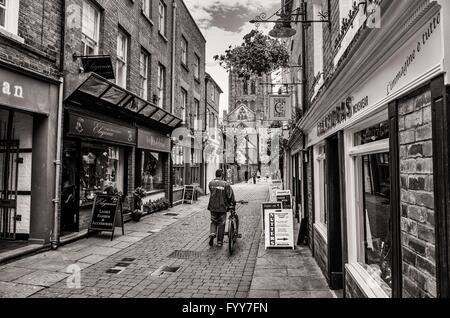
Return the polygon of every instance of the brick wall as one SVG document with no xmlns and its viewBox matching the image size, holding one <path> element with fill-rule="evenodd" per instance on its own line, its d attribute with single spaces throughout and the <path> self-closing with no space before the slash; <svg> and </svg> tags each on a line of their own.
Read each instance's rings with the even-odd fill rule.
<svg viewBox="0 0 450 318">
<path fill-rule="evenodd" d="M 322 236 L 318 231 L 314 229 L 314 256 L 316 260 L 316 261 L 323 273 L 327 280 L 329 279 L 328 272 L 328 252 L 327 243 Z"/>
<path fill-rule="evenodd" d="M 304 163 L 307 165 L 306 171 L 307 169 L 307 174 L 306 178 L 307 184 L 307 196 L 306 200 L 307 200 L 308 211 L 305 212 L 308 214 L 309 225 L 308 223 L 308 229 L 309 245 L 312 250 L 314 248 L 313 235 L 314 214 L 313 209 L 313 203 L 314 205 L 313 199 L 314 199 L 312 174 L 313 172 L 312 163 L 309 161 L 308 163 Z"/>
<path fill-rule="evenodd" d="M 362 299 L 367 298 L 367 297 L 358 285 L 353 277 L 350 272 L 346 269 L 346 273 L 345 278 L 346 276 L 345 285 L 346 286 L 345 293 L 345 297 L 347 298 L 351 298 Z"/>
<path fill-rule="evenodd" d="M 435 228 L 434 198 L 433 189 L 432 129 L 431 104 L 431 90 L 424 90 L 413 96 L 399 102 L 399 126 L 401 193 L 401 229 L 403 284 L 404 297 L 436 297 Z"/>
<path fill-rule="evenodd" d="M 63 9 L 61 0 L 48 1 L 20 0 L 18 28 L 18 36 L 23 40 L 18 40 L 4 31 L 0 32 L 0 60 L 4 61 L 41 74 L 54 79 L 58 79 L 60 74 L 60 52 L 62 44 L 62 33 Z"/>
</svg>

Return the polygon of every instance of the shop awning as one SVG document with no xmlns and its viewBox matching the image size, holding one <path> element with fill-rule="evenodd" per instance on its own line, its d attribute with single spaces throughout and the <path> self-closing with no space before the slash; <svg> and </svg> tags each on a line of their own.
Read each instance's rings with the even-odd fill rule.
<svg viewBox="0 0 450 318">
<path fill-rule="evenodd" d="M 149 102 L 142 99 L 136 95 L 125 89 L 92 72 L 87 79 L 66 99 L 66 102 L 73 103 L 86 107 L 90 110 L 94 110 L 94 108 L 107 114 L 112 114 L 107 111 L 112 111 L 114 115 L 127 116 L 146 126 L 164 131 L 168 133 L 175 129 L 183 120 L 171 114 L 167 111 Z"/>
</svg>

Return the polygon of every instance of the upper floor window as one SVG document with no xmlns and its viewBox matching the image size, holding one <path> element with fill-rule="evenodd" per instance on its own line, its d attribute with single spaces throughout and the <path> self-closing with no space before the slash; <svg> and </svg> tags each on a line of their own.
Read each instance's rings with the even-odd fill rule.
<svg viewBox="0 0 450 318">
<path fill-rule="evenodd" d="M 194 68 L 194 76 L 197 78 L 195 79 L 200 79 L 200 57 L 196 54 L 195 53 Z"/>
<path fill-rule="evenodd" d="M 183 123 L 187 122 L 186 121 L 187 103 L 188 98 L 187 96 L 187 92 L 185 89 L 181 88 L 181 118 Z"/>
<path fill-rule="evenodd" d="M 314 50 L 314 75 L 316 78 L 315 84 L 314 91 L 317 92 L 321 85 L 323 81 L 323 27 L 320 23 L 313 26 Z M 316 3 L 316 1 L 313 5 L 313 16 L 315 17 L 319 16 L 322 11 L 322 7 L 321 3 Z"/>
<path fill-rule="evenodd" d="M 188 42 L 184 36 L 182 36 L 181 43 L 181 53 L 182 51 L 181 62 L 185 65 L 187 65 L 188 57 Z"/>
<path fill-rule="evenodd" d="M 251 94 L 255 95 L 256 93 L 256 83 L 255 81 L 251 81 Z"/>
<path fill-rule="evenodd" d="M 199 129 L 199 124 L 200 108 L 200 104 L 199 100 L 195 99 L 194 100 L 194 129 L 197 130 Z"/>
<path fill-rule="evenodd" d="M 209 130 L 210 126 L 209 121 L 210 111 L 208 108 L 206 111 L 206 124 L 205 122 L 206 126 L 206 129 Z"/>
<path fill-rule="evenodd" d="M 142 0 L 142 11 L 146 17 L 147 16 L 149 19 L 151 16 L 151 0 Z"/>
<path fill-rule="evenodd" d="M 94 55 L 98 54 L 99 48 L 99 40 L 100 18 L 101 13 L 98 8 L 89 1 L 87 0 L 83 0 L 82 27 L 82 35 L 83 51 L 83 55 Z"/>
<path fill-rule="evenodd" d="M 248 95 L 248 82 L 246 81 L 244 81 L 243 86 L 243 93 L 244 95 Z"/>
<path fill-rule="evenodd" d="M 158 68 L 158 105 L 160 108 L 164 108 L 165 100 L 165 88 L 166 74 L 166 70 L 164 66 L 160 64 Z"/>
<path fill-rule="evenodd" d="M 213 84 L 211 84 L 210 87 L 210 97 L 211 101 L 215 101 L 215 88 Z"/>
<path fill-rule="evenodd" d="M 159 7 L 159 30 L 161 34 L 165 36 L 166 34 L 166 22 L 167 8 L 165 4 L 161 1 L 160 0 Z"/>
<path fill-rule="evenodd" d="M 20 0 L 0 0 L 0 28 L 4 29 L 13 34 L 17 35 L 18 33 L 19 8 L 20 4 Z"/>
<path fill-rule="evenodd" d="M 139 94 L 142 99 L 147 100 L 148 96 L 148 73 L 149 55 L 143 50 L 141 50 L 140 59 L 140 81 Z"/>
<path fill-rule="evenodd" d="M 119 29 L 117 41 L 117 77 L 116 81 L 117 85 L 122 86 L 120 87 L 126 88 L 127 82 L 127 71 L 128 49 L 128 36 L 123 31 Z"/>
</svg>

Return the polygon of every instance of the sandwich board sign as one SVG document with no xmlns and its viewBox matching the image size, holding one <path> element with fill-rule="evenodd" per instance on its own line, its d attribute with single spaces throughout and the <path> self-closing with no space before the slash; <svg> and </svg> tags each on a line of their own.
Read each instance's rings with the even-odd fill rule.
<svg viewBox="0 0 450 318">
<path fill-rule="evenodd" d="M 291 209 L 279 209 L 277 210 L 266 210 L 264 219 L 265 223 L 265 248 L 290 248 L 295 249 L 294 241 L 293 224 L 293 213 Z"/>
<path fill-rule="evenodd" d="M 122 235 L 124 235 L 124 226 L 123 213 L 122 202 L 120 196 L 112 195 L 107 195 L 100 194 L 96 195 L 92 211 L 92 215 L 88 233 L 97 231 L 102 232 L 111 232 L 111 242 L 114 238 L 115 226 L 122 226 Z M 119 221 L 118 215 L 120 217 Z"/>
<path fill-rule="evenodd" d="M 184 187 L 183 196 L 183 203 L 186 203 L 193 204 L 194 199 L 195 187 L 196 186 L 186 186 Z"/>
<path fill-rule="evenodd" d="M 268 210 L 278 210 L 282 209 L 282 203 L 280 202 L 265 202 L 267 203 L 262 203 L 261 207 L 262 219 L 262 229 L 264 232 L 265 224 L 265 211 Z"/>
<path fill-rule="evenodd" d="M 293 209 L 292 199 L 291 192 L 290 190 L 280 190 L 276 191 L 276 201 L 282 203 L 282 208 L 285 209 Z"/>
</svg>

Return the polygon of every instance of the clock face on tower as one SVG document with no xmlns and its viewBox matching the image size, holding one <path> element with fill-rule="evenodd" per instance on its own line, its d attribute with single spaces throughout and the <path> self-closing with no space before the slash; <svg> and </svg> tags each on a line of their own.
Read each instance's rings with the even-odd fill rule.
<svg viewBox="0 0 450 318">
<path fill-rule="evenodd" d="M 275 112 L 277 117 L 284 117 L 285 111 L 285 103 L 280 101 L 281 102 L 277 102 L 274 106 Z"/>
</svg>

